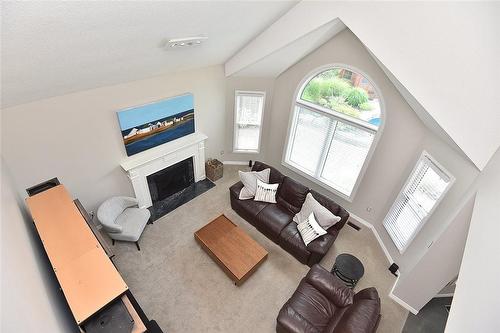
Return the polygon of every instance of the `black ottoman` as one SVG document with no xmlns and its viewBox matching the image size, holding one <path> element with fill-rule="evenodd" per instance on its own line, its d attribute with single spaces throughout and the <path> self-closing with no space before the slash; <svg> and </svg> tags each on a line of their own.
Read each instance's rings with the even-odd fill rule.
<svg viewBox="0 0 500 333">
<path fill-rule="evenodd" d="M 358 282 L 364 274 L 364 267 L 360 260 L 354 256 L 346 253 L 337 256 L 336 260 L 331 272 L 344 282 L 349 288 L 354 288 Z"/>
</svg>

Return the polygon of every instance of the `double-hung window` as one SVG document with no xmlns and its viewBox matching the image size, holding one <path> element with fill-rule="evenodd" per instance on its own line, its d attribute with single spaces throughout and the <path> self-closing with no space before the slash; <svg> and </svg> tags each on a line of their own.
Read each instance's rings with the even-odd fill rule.
<svg viewBox="0 0 500 333">
<path fill-rule="evenodd" d="M 283 164 L 306 177 L 345 198 L 351 200 L 358 185 L 363 171 L 374 148 L 373 144 L 378 133 L 381 122 L 381 103 L 378 94 L 368 79 L 362 75 L 350 69 L 342 67 L 333 67 L 322 71 L 308 79 L 299 91 L 293 107 L 293 116 L 290 127 L 287 145 L 284 154 Z"/>
<path fill-rule="evenodd" d="M 454 181 L 454 178 L 442 167 L 425 152 L 424 152 L 414 169 L 410 177 L 398 196 L 386 217 L 383 224 L 399 251 L 403 253 L 430 216 L 444 196 Z"/>
<path fill-rule="evenodd" d="M 234 127 L 233 152 L 253 153 L 258 153 L 260 149 L 260 140 L 262 129 L 262 123 L 265 100 L 265 92 L 251 91 L 236 91 L 235 96 L 235 118 Z"/>
</svg>

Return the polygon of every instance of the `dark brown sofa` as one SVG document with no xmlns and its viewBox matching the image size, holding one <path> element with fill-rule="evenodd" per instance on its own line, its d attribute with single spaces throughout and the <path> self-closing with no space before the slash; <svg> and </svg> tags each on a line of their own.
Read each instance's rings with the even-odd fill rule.
<svg viewBox="0 0 500 333">
<path fill-rule="evenodd" d="M 344 285 L 339 279 L 319 265 L 314 265 L 300 284 L 292 296 L 281 309 L 277 318 L 277 333 L 375 333 L 380 319 L 380 301 L 376 288 L 366 288 L 355 294 L 352 290 Z"/>
<path fill-rule="evenodd" d="M 328 198 L 312 190 L 284 175 L 274 168 L 260 162 L 255 162 L 252 171 L 260 171 L 270 167 L 270 183 L 280 183 L 276 198 L 277 204 L 272 204 L 250 200 L 239 200 L 239 193 L 243 186 L 241 181 L 230 187 L 230 196 L 231 206 L 236 212 L 270 239 L 279 245 L 302 263 L 311 266 L 317 263 L 322 259 L 334 242 L 340 230 L 345 224 L 349 217 L 348 212 L 340 206 Z M 337 216 L 341 217 L 341 220 L 327 230 L 327 234 L 320 237 L 313 241 L 306 247 L 297 229 L 296 223 L 292 220 L 295 214 L 299 212 L 309 191 L 315 199 Z"/>
</svg>

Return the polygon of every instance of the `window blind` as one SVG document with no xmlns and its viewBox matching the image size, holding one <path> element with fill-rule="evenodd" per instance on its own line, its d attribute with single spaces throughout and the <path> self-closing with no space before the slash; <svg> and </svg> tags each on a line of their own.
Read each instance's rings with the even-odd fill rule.
<svg viewBox="0 0 500 333">
<path fill-rule="evenodd" d="M 427 156 L 423 155 L 419 161 L 408 181 L 401 191 L 386 217 L 383 224 L 398 249 L 402 254 L 428 218 L 442 198 L 451 183 L 451 177 Z"/>
<path fill-rule="evenodd" d="M 237 91 L 235 99 L 235 116 L 234 139 L 234 151 L 259 151 L 259 146 L 264 101 L 265 96 L 263 92 L 243 92 Z"/>
<path fill-rule="evenodd" d="M 352 192 L 371 147 L 375 134 L 373 130 L 357 126 L 327 113 L 314 110 L 299 104 L 295 110 L 295 117 L 290 138 L 286 162 L 292 166 L 304 172 L 348 197 Z"/>
</svg>

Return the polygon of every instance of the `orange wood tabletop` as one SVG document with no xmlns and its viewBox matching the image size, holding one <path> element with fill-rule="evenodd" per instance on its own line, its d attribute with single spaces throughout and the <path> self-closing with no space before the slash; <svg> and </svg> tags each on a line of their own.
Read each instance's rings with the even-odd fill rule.
<svg viewBox="0 0 500 333">
<path fill-rule="evenodd" d="M 48 190 L 27 198 L 26 201 L 38 232 L 57 278 L 71 310 L 78 324 L 87 319 L 107 304 L 129 289 L 94 235 L 69 194 L 63 185 L 59 185 Z"/>
</svg>

